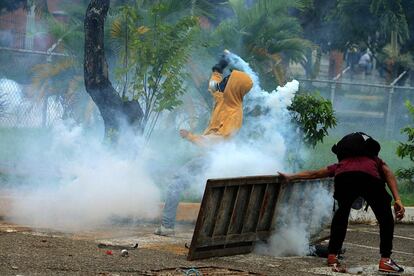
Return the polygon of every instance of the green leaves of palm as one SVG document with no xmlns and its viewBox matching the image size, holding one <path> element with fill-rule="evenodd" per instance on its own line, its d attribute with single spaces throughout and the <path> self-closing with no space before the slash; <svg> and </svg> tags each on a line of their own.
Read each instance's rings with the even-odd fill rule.
<svg viewBox="0 0 414 276">
<path fill-rule="evenodd" d="M 245 55 L 254 54 L 254 50 L 262 48 L 269 54 L 283 54 L 288 60 L 299 61 L 304 59 L 306 48 L 310 46 L 310 42 L 301 38 L 301 27 L 297 19 L 289 15 L 289 8 L 301 9 L 305 7 L 304 1 L 295 0 L 283 1 L 259 0 L 250 8 L 246 7 L 243 0 L 230 0 L 229 3 L 235 15 L 234 17 L 221 23 L 217 30 L 217 34 L 224 42 L 224 47 L 230 47 L 236 45 L 241 45 L 235 51 Z"/>
</svg>

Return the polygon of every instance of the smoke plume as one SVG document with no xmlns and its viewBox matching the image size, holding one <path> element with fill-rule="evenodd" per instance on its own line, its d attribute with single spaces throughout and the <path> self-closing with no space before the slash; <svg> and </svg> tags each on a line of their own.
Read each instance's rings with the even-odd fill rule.
<svg viewBox="0 0 414 276">
<path fill-rule="evenodd" d="M 93 135 L 86 135 L 85 130 L 78 126 L 65 124 L 63 122 L 53 127 L 48 141 L 33 140 L 32 148 L 28 148 L 19 165 L 30 178 L 30 185 L 24 185 L 15 190 L 15 200 L 12 207 L 11 219 L 15 222 L 34 227 L 48 227 L 61 230 L 72 230 L 89 229 L 106 224 L 117 218 L 144 219 L 154 219 L 159 213 L 160 192 L 148 174 L 145 162 L 145 156 L 135 154 L 134 148 L 138 148 L 142 141 L 138 138 L 126 133 L 123 137 L 129 142 L 129 152 L 122 148 L 113 150 L 101 143 L 101 139 Z M 36 148 L 36 142 L 41 144 Z"/>
</svg>

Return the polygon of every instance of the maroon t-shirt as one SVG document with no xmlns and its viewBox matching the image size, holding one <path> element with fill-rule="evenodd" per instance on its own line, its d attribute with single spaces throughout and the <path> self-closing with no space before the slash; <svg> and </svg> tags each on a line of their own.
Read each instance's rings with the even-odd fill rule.
<svg viewBox="0 0 414 276">
<path fill-rule="evenodd" d="M 333 164 L 328 166 L 327 168 L 329 172 L 329 177 L 333 177 L 345 172 L 363 172 L 371 175 L 379 179 L 383 179 L 381 178 L 382 166 L 386 163 L 378 157 L 373 158 L 362 156 L 358 157 L 352 157 L 344 159 L 338 163 Z"/>
</svg>

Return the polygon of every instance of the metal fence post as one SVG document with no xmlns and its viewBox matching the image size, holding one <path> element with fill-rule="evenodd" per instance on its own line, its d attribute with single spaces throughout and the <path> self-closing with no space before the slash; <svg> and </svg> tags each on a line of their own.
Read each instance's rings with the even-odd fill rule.
<svg viewBox="0 0 414 276">
<path fill-rule="evenodd" d="M 331 93 L 330 97 L 332 105 L 333 106 L 334 106 L 334 102 L 336 90 L 336 88 L 338 84 L 339 79 L 349 70 L 350 70 L 350 66 L 348 66 L 341 72 L 336 76 L 333 79 L 333 81 L 335 82 L 331 83 Z"/>
<path fill-rule="evenodd" d="M 333 107 L 334 105 L 335 94 L 336 86 L 336 81 L 335 83 L 331 83 L 331 86 L 330 99 Z"/>
<path fill-rule="evenodd" d="M 400 79 L 408 72 L 406 71 L 404 71 L 395 79 L 393 81 L 390 85 L 390 88 L 388 98 L 387 114 L 386 121 L 386 131 L 385 135 L 387 139 L 392 137 L 392 135 L 394 124 L 393 116 L 392 111 L 392 100 L 395 89 L 395 86 Z"/>
<path fill-rule="evenodd" d="M 394 92 L 394 86 L 391 86 L 389 90 L 388 97 L 387 113 L 386 120 L 386 130 L 385 135 L 387 139 L 391 137 L 392 131 L 392 124 L 393 126 L 392 119 L 392 100 Z"/>
</svg>

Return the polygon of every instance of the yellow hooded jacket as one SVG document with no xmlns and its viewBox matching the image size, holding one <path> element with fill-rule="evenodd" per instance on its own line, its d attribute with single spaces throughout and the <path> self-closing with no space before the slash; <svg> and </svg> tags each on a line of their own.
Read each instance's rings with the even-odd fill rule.
<svg viewBox="0 0 414 276">
<path fill-rule="evenodd" d="M 196 144 L 205 146 L 217 139 L 228 138 L 239 130 L 242 126 L 243 114 L 243 97 L 249 92 L 253 85 L 251 78 L 244 72 L 233 70 L 229 78 L 226 86 L 224 92 L 215 91 L 211 91 L 215 104 L 212 112 L 210 121 L 208 126 L 205 130 L 202 135 L 197 135 L 190 133 L 188 134 L 187 139 Z M 210 80 L 216 83 L 220 83 L 223 75 L 217 72 L 213 72 Z"/>
</svg>

